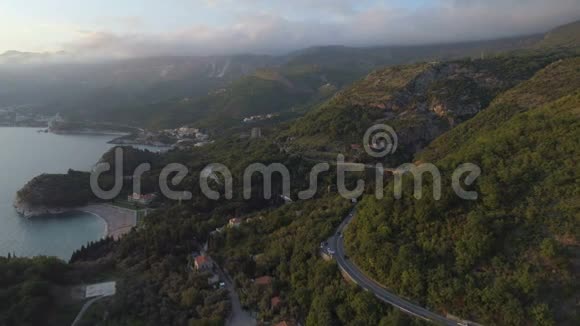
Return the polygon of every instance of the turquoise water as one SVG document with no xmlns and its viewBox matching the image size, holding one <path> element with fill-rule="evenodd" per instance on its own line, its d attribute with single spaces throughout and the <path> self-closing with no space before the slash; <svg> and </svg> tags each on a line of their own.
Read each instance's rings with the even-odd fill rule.
<svg viewBox="0 0 580 326">
<path fill-rule="evenodd" d="M 98 217 L 83 213 L 74 213 L 63 216 L 24 219 L 15 212 L 12 204 L 16 192 L 33 177 L 43 173 L 65 173 L 69 168 L 88 171 L 112 145 L 106 143 L 114 136 L 90 135 L 57 135 L 37 132 L 38 128 L 18 128 L 0 127 L 0 255 L 4 256 L 11 252 L 19 256 L 49 255 L 68 260 L 73 251 L 90 241 L 99 240 L 105 233 L 105 223 Z"/>
</svg>

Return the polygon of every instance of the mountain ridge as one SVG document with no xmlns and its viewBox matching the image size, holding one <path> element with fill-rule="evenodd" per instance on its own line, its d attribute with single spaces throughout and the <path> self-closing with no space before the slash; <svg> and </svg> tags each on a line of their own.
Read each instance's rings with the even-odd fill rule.
<svg viewBox="0 0 580 326">
<path fill-rule="evenodd" d="M 580 67 L 580 58 L 576 57 L 556 62 L 539 71 L 535 76 L 500 95 L 487 109 L 432 143 L 426 151 L 438 156 L 418 155 L 418 161 L 436 164 L 443 176 L 449 176 L 458 165 L 467 162 L 478 165 L 483 173 L 470 188 L 480 194 L 476 201 L 463 201 L 456 198 L 447 179 L 443 178 L 442 199 L 433 199 L 433 182 L 429 181 L 422 186 L 423 200 L 412 199 L 412 183 L 405 183 L 401 201 L 392 196 L 392 181 L 385 188 L 387 194 L 383 201 L 368 197 L 359 207 L 359 214 L 345 235 L 351 257 L 380 282 L 401 295 L 418 300 L 441 311 L 449 311 L 485 324 L 519 325 L 531 320 L 539 324 L 571 324 L 579 317 L 574 310 L 574 277 L 580 269 L 578 262 L 578 202 L 577 172 L 575 158 L 579 157 L 580 122 L 580 79 L 577 72 Z M 447 143 L 448 135 L 456 135 L 457 142 Z M 445 151 L 436 151 L 437 146 L 444 146 Z"/>
</svg>

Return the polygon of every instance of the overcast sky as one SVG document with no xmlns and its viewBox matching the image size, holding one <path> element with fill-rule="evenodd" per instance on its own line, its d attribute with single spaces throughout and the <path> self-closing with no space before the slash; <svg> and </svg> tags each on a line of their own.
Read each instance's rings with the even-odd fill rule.
<svg viewBox="0 0 580 326">
<path fill-rule="evenodd" d="M 58 0 L 0 0 L 0 53 L 9 50 L 41 52 L 62 50 L 88 57 L 122 57 L 179 54 L 277 53 L 317 45 L 375 45 L 414 44 L 484 39 L 543 32 L 554 26 L 580 19 L 580 0 L 323 0 Z"/>
</svg>

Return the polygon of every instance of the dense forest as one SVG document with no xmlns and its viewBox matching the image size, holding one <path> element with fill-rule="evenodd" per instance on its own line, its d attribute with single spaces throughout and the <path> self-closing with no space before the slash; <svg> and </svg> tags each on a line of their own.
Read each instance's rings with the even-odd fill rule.
<svg viewBox="0 0 580 326">
<path fill-rule="evenodd" d="M 89 181 L 90 173 L 78 171 L 70 170 L 65 174 L 43 174 L 33 179 L 17 193 L 17 200 L 25 203 L 33 207 L 72 207 L 85 205 L 91 200 L 95 199 L 90 187 Z M 53 190 L 58 189 L 58 191 Z"/>
<path fill-rule="evenodd" d="M 81 281 L 81 275 L 74 272 L 72 268 L 64 262 L 55 258 L 40 257 L 32 258 L 20 258 L 10 255 L 6 257 L 0 257 L 0 302 L 2 303 L 0 311 L 0 325 L 13 325 L 32 326 L 45 324 L 46 320 L 52 320 L 56 324 L 68 324 L 80 308 L 80 304 L 76 304 L 71 300 L 59 300 L 68 295 L 69 287 Z M 89 277 L 89 272 L 82 277 Z"/>
<path fill-rule="evenodd" d="M 350 150 L 350 144 L 359 144 L 366 129 L 376 123 L 386 123 L 393 127 L 399 136 L 399 146 L 395 156 L 385 157 L 385 163 L 395 166 L 410 161 L 414 154 L 446 131 L 468 120 L 485 109 L 497 95 L 532 77 L 537 71 L 558 60 L 575 55 L 575 52 L 546 50 L 540 50 L 494 56 L 484 60 L 474 60 L 470 59 L 390 67 L 374 71 L 359 81 L 341 91 L 331 99 L 318 106 L 294 123 L 280 135 L 289 140 L 287 146 L 306 155 L 323 152 L 348 153 L 360 160 L 368 160 L 373 158 L 357 155 Z"/>
<path fill-rule="evenodd" d="M 425 325 L 424 321 L 409 316 L 377 299 L 374 295 L 345 280 L 337 264 L 320 253 L 320 247 L 355 206 L 356 215 L 344 234 L 349 259 L 390 291 L 443 315 L 450 314 L 488 325 L 574 325 L 580 322 L 577 310 L 579 234 L 580 227 L 578 159 L 580 155 L 580 61 L 571 26 L 553 32 L 534 48 L 476 59 L 468 58 L 381 68 L 349 86 L 339 89 L 363 71 L 383 65 L 390 52 L 381 52 L 354 63 L 349 56 L 362 49 L 322 48 L 301 53 L 277 69 L 262 69 L 231 83 L 226 89 L 186 103 L 171 101 L 163 112 L 158 101 L 141 118 L 157 126 L 199 119 L 205 123 L 215 123 L 204 114 L 215 111 L 221 127 L 247 114 L 265 113 L 272 102 L 280 109 L 303 117 L 265 129 L 262 138 L 249 138 L 228 132 L 218 133 L 213 143 L 189 150 L 173 149 L 161 154 L 124 147 L 122 197 L 133 191 L 131 173 L 142 162 L 152 167 L 141 179 L 144 192 L 160 192 L 159 174 L 168 163 L 181 163 L 190 171 L 180 184 L 170 184 L 171 190 L 192 192 L 192 200 L 160 199 L 154 211 L 120 241 L 107 238 L 81 247 L 67 264 L 54 258 L 0 258 L 0 325 L 68 325 L 84 303 L 70 299 L 70 292 L 79 285 L 114 279 L 118 283 L 115 296 L 98 301 L 87 312 L 80 325 L 225 325 L 234 309 L 228 289 L 210 280 L 214 271 L 230 277 L 244 309 L 263 325 L 292 320 L 304 325 Z M 318 191 L 311 200 L 298 200 L 298 192 L 311 186 L 310 171 L 317 162 L 333 160 L 342 152 L 351 162 L 378 162 L 357 148 L 367 127 L 379 122 L 394 126 L 402 139 L 398 153 L 380 162 L 394 167 L 404 162 L 434 163 L 443 174 L 441 200 L 433 199 L 433 179 L 426 177 L 422 199 L 413 199 L 410 174 L 403 178 L 403 198 L 395 200 L 393 179 L 384 180 L 385 198 L 374 198 L 375 172 L 350 173 L 345 184 L 353 190 L 358 178 L 366 177 L 365 193 L 358 204 L 337 195 L 337 167 L 318 176 Z M 88 187 L 88 173 L 71 171 L 66 175 L 40 175 L 19 193 L 34 202 L 50 205 L 81 205 L 92 199 Z M 291 176 L 291 197 L 285 199 L 282 174 L 273 174 L 272 198 L 264 198 L 264 176 L 252 176 L 250 199 L 244 198 L 244 171 L 249 164 L 282 163 Z M 468 189 L 478 193 L 477 200 L 465 201 L 454 194 L 450 176 L 459 164 L 470 162 L 481 167 L 482 174 Z M 209 164 L 217 162 L 227 167 L 233 176 L 233 197 L 225 199 L 226 181 L 220 172 L 208 184 L 222 195 L 217 201 L 205 197 L 199 184 L 200 172 Z M 211 270 L 196 270 L 194 259 L 204 252 L 217 263 Z M 103 155 L 100 162 L 115 165 L 115 147 Z M 113 172 L 102 175 L 103 189 L 112 184 Z M 428 46 L 416 58 L 428 58 Z M 476 45 L 468 53 L 480 52 Z M 354 68 L 336 67 L 350 63 Z"/>
<path fill-rule="evenodd" d="M 442 311 L 472 318 L 485 324 L 519 325 L 528 321 L 541 325 L 572 323 L 579 318 L 574 297 L 578 290 L 577 278 L 579 267 L 577 263 L 580 214 L 577 199 L 579 195 L 577 160 L 580 155 L 580 126 L 578 118 L 580 103 L 580 60 L 576 58 L 553 63 L 526 82 L 498 97 L 489 108 L 469 122 L 453 130 L 431 145 L 426 152 L 418 155 L 422 162 L 435 162 L 444 174 L 441 200 L 432 199 L 432 181 L 424 187 L 423 200 L 412 199 L 412 184 L 407 182 L 402 200 L 394 200 L 392 183 L 386 186 L 389 193 L 384 200 L 366 199 L 359 207 L 358 215 L 346 235 L 350 254 L 356 262 L 380 282 L 400 294 Z M 477 201 L 462 201 L 454 195 L 448 178 L 455 168 L 464 161 L 480 165 L 483 174 L 471 188 L 479 193 Z"/>
<path fill-rule="evenodd" d="M 259 319 L 272 320 L 281 320 L 304 319 L 306 325 L 410 325 L 416 323 L 399 312 L 380 303 L 370 294 L 353 285 L 344 282 L 336 265 L 321 259 L 318 250 L 318 245 L 332 234 L 342 219 L 351 208 L 350 201 L 340 197 L 330 196 L 303 203 L 291 204 L 275 209 L 250 215 L 241 228 L 232 228 L 212 239 L 212 252 L 233 277 L 242 297 L 242 302 L 248 309 L 258 312 Z M 264 276 L 273 277 L 272 285 L 260 286 L 251 281 Z M 281 305 L 272 305 L 271 298 L 281 298 Z"/>
</svg>

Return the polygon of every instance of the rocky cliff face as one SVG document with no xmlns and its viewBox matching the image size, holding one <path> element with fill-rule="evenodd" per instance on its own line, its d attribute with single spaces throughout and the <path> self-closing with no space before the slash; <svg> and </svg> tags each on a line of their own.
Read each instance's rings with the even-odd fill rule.
<svg viewBox="0 0 580 326">
<path fill-rule="evenodd" d="M 455 123 L 469 119 L 483 109 L 495 95 L 513 85 L 514 81 L 503 80 L 494 73 L 479 68 L 469 62 L 453 63 L 433 64 L 405 86 L 394 93 L 391 99 L 384 104 L 385 109 L 396 113 L 411 112 L 426 115 L 433 115 L 440 118 L 451 119 Z"/>
<path fill-rule="evenodd" d="M 18 214 L 25 218 L 29 218 L 46 215 L 53 215 L 60 214 L 64 213 L 73 209 L 72 207 L 64 208 L 52 207 L 41 205 L 34 205 L 25 199 L 18 195 L 17 195 L 13 203 L 13 205 Z"/>
<path fill-rule="evenodd" d="M 394 128 L 398 135 L 400 156 L 386 163 L 397 164 L 408 160 L 434 139 L 455 126 L 470 119 L 486 108 L 495 97 L 530 77 L 537 71 L 557 59 L 556 57 L 536 56 L 522 56 L 506 57 L 499 56 L 483 60 L 464 60 L 448 62 L 436 62 L 384 68 L 373 72 L 349 87 L 293 125 L 291 135 L 299 148 L 313 147 L 317 150 L 342 151 L 349 144 L 362 140 L 365 130 L 374 124 L 380 123 L 389 125 Z"/>
<path fill-rule="evenodd" d="M 484 109 L 495 95 L 510 87 L 513 83 L 501 79 L 491 72 L 479 69 L 468 61 L 464 63 L 454 63 L 432 64 L 402 88 L 394 92 L 390 98 L 380 106 L 384 108 L 384 122 L 393 126 L 397 130 L 402 147 L 410 154 L 421 150 L 431 141 L 456 125 L 471 118 Z"/>
</svg>

